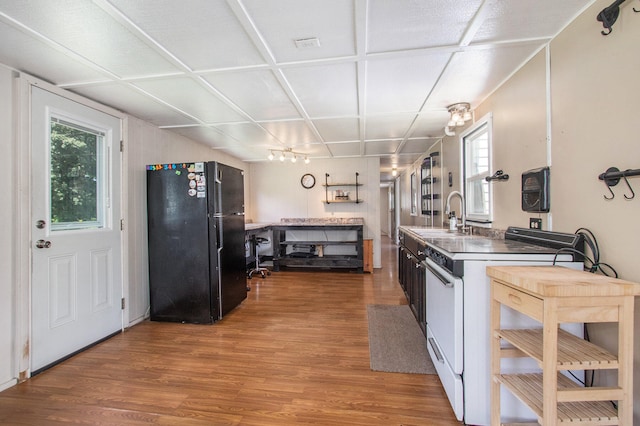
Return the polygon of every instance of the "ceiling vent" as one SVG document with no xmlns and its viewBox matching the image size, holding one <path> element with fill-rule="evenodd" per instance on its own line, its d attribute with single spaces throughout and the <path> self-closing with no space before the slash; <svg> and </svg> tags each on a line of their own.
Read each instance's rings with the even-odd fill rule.
<svg viewBox="0 0 640 426">
<path fill-rule="evenodd" d="M 320 47 L 320 42 L 318 38 L 317 37 L 314 37 L 310 38 L 298 39 L 294 40 L 295 44 L 298 49 L 307 49 L 316 48 Z"/>
</svg>

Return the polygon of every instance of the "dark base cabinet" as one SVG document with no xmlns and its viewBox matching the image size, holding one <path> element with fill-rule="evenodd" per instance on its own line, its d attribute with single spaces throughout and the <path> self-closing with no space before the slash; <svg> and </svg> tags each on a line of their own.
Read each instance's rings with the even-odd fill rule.
<svg viewBox="0 0 640 426">
<path fill-rule="evenodd" d="M 398 269 L 399 283 L 404 291 L 412 311 L 425 336 L 426 334 L 426 276 L 425 267 L 423 263 L 425 248 L 424 244 L 401 231 L 400 236 L 400 245 L 398 253 Z"/>
</svg>

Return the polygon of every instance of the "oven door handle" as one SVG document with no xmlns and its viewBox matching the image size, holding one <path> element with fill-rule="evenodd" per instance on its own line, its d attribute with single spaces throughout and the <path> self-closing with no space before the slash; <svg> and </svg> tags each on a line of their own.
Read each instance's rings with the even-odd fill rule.
<svg viewBox="0 0 640 426">
<path fill-rule="evenodd" d="M 431 337 L 430 336 L 427 340 L 433 351 L 436 358 L 438 362 L 443 363 L 444 363 L 444 359 L 436 343 L 435 344 L 435 339 Z"/>
<path fill-rule="evenodd" d="M 454 287 L 454 283 L 453 281 L 448 279 L 442 274 L 427 263 L 426 264 L 427 268 L 432 274 L 436 276 L 443 286 L 448 288 L 452 288 Z"/>
</svg>

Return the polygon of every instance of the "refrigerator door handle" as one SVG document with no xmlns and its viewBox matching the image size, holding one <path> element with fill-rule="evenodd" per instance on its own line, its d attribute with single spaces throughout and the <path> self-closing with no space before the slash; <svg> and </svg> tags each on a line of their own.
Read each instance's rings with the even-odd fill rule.
<svg viewBox="0 0 640 426">
<path fill-rule="evenodd" d="M 222 205 L 222 170 L 218 167 L 218 163 L 212 163 L 214 168 L 212 175 L 213 175 L 213 186 L 214 190 L 210 194 L 213 198 L 214 203 L 213 204 L 214 212 L 214 216 L 217 217 L 221 215 L 222 213 L 221 209 Z"/>
<path fill-rule="evenodd" d="M 218 253 L 221 252 L 224 246 L 223 235 L 223 218 L 220 216 L 216 216 L 217 222 L 216 230 L 217 234 L 217 249 Z"/>
</svg>

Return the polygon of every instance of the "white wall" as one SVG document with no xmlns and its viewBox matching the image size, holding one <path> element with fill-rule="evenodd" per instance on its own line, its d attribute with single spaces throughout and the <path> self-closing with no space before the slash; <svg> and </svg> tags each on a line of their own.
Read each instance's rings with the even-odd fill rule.
<svg viewBox="0 0 640 426">
<path fill-rule="evenodd" d="M 363 217 L 365 222 L 364 231 L 364 238 L 373 239 L 374 247 L 374 267 L 379 268 L 381 264 L 380 251 L 380 199 L 379 158 L 354 158 L 352 159 L 338 159 L 312 160 L 309 164 L 274 161 L 270 162 L 252 163 L 250 169 L 250 184 L 252 191 L 252 205 L 249 217 L 255 222 L 278 222 L 283 218 Z M 364 184 L 359 189 L 359 198 L 363 199 L 364 203 L 338 203 L 326 204 L 322 202 L 325 198 L 325 189 L 322 185 L 325 181 L 325 174 L 329 173 L 331 182 L 353 182 L 357 171 L 360 175 L 358 180 Z M 316 179 L 316 185 L 310 189 L 306 189 L 301 186 L 300 179 L 304 173 L 312 173 Z M 344 188 L 354 195 L 356 188 Z"/>
<path fill-rule="evenodd" d="M 15 299 L 13 257 L 14 225 L 13 217 L 14 209 L 14 159 L 12 135 L 13 112 L 12 107 L 12 72 L 0 66 L 0 156 L 3 160 L 3 165 L 0 169 L 0 193 L 2 197 L 0 204 L 0 263 L 0 361 L 0 390 L 15 384 L 16 372 L 16 362 L 14 346 L 14 333 L 15 329 L 14 316 Z"/>
</svg>

